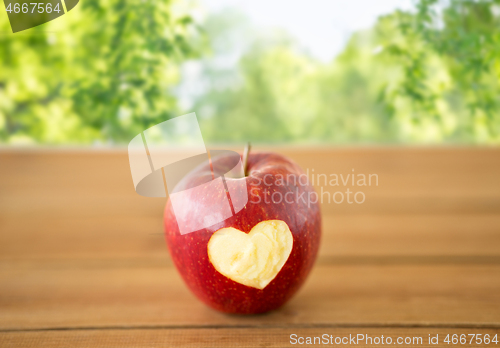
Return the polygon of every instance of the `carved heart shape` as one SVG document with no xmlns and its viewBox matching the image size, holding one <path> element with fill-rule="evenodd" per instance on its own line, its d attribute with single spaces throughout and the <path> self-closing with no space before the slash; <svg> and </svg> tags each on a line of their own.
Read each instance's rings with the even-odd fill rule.
<svg viewBox="0 0 500 348">
<path fill-rule="evenodd" d="M 290 256 L 293 245 L 293 236 L 288 226 L 284 221 L 276 220 L 269 220 L 261 222 L 254 226 L 248 234 L 231 227 L 220 229 L 211 236 L 207 248 L 210 261 L 218 272 L 236 282 L 254 288 L 263 289 L 275 278 Z"/>
</svg>

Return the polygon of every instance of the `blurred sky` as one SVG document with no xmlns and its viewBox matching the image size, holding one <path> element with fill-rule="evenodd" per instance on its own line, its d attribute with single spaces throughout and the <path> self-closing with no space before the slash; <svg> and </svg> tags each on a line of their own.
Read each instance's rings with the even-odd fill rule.
<svg viewBox="0 0 500 348">
<path fill-rule="evenodd" d="M 193 12 L 194 16 L 208 17 L 212 14 L 224 13 L 227 15 L 236 12 L 224 10 L 233 10 L 249 19 L 251 27 L 261 34 L 270 32 L 274 29 L 283 29 L 293 37 L 298 42 L 299 46 L 307 51 L 314 57 L 324 62 L 329 62 L 342 51 L 352 33 L 362 29 L 367 29 L 374 25 L 378 16 L 390 13 L 399 8 L 406 10 L 414 8 L 412 0 L 195 0 L 201 12 Z M 190 111 L 197 96 L 203 95 L 210 86 L 205 79 L 201 61 L 194 60 L 183 64 L 181 82 L 174 91 L 183 110 Z M 223 41 L 224 49 L 204 61 L 213 67 L 221 68 L 234 76 L 238 75 L 238 61 L 252 43 L 252 39 L 245 30 L 239 30 L 235 28 L 230 41 Z"/>
<path fill-rule="evenodd" d="M 357 30 L 368 28 L 374 24 L 378 16 L 389 13 L 398 8 L 407 10 L 412 8 L 413 0 L 200 0 L 199 3 L 209 12 L 217 12 L 227 7 L 235 8 L 250 18 L 251 22 L 261 29 L 276 27 L 284 29 L 291 34 L 314 56 L 326 62 L 330 60 L 341 51 L 350 35 Z"/>
</svg>

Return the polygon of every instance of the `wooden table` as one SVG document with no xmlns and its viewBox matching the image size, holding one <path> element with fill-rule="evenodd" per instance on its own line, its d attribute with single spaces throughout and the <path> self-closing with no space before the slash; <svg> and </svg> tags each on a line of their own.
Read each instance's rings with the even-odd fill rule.
<svg viewBox="0 0 500 348">
<path fill-rule="evenodd" d="M 500 148 L 277 148 L 272 150 L 289 156 L 310 172 L 330 174 L 378 174 L 379 184 L 368 187 L 350 187 L 355 191 L 363 191 L 367 200 L 362 204 L 323 204 L 323 240 L 317 263 L 306 284 L 292 300 L 278 311 L 256 316 L 229 316 L 214 311 L 201 304 L 187 289 L 169 259 L 162 232 L 162 211 L 166 200 L 141 197 L 134 192 L 125 150 L 40 150 L 4 149 L 0 152 L 0 347 L 292 347 L 290 334 L 302 337 L 327 335 L 341 338 L 359 334 L 396 339 L 422 337 L 422 345 L 417 340 L 406 346 L 429 346 L 428 338 L 438 335 L 440 345 L 454 346 L 443 342 L 447 334 L 500 335 Z M 346 187 L 323 187 L 328 192 L 345 191 Z M 484 343 L 471 346 L 500 346 Z"/>
</svg>

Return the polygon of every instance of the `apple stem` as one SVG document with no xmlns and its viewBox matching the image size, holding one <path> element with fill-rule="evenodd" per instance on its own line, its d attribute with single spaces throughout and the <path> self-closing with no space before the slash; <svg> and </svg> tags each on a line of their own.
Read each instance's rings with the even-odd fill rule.
<svg viewBox="0 0 500 348">
<path fill-rule="evenodd" d="M 244 149 L 243 156 L 243 177 L 249 176 L 248 175 L 248 169 L 247 171 L 248 163 L 248 157 L 251 147 L 251 146 L 250 142 L 248 142 Z"/>
</svg>

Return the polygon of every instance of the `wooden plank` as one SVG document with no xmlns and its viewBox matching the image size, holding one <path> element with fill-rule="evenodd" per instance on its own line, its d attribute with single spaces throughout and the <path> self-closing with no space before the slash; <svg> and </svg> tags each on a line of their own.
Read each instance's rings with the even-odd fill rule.
<svg viewBox="0 0 500 348">
<path fill-rule="evenodd" d="M 482 340 L 486 337 L 489 342 L 496 336 L 500 336 L 500 328 L 401 328 L 385 327 L 381 328 L 361 327 L 342 328 L 334 327 L 309 328 L 305 327 L 291 327 L 289 328 L 247 328 L 167 329 L 163 328 L 149 329 L 123 329 L 54 331 L 14 332 L 0 333 L 0 345 L 5 348 L 34 347 L 58 348 L 63 347 L 93 347 L 98 348 L 157 347 L 162 348 L 167 347 L 192 348 L 214 347 L 218 348 L 229 347 L 285 347 L 310 346 L 298 342 L 316 342 L 316 346 L 334 346 L 337 339 L 337 346 L 380 346 L 382 342 L 395 345 L 399 342 L 406 347 L 443 347 L 456 346 L 444 342 L 448 336 L 451 342 L 455 337 L 459 343 L 461 338 L 465 344 L 459 344 L 460 347 L 497 347 L 494 343 L 479 345 L 474 342 Z M 431 340 L 439 344 L 429 344 Z"/>
<path fill-rule="evenodd" d="M 360 257 L 373 256 L 467 256 L 500 256 L 500 214 L 437 215 L 433 214 L 420 215 L 416 214 L 402 215 L 393 215 L 389 215 L 333 216 L 327 216 L 323 218 L 323 237 L 319 256 L 329 258 L 335 257 L 354 256 Z"/>
<path fill-rule="evenodd" d="M 323 204 L 324 216 L 324 237 L 320 257 L 383 256 L 403 255 L 448 256 L 498 255 L 500 251 L 500 226 L 499 161 L 500 149 L 401 149 L 383 148 L 378 149 L 277 149 L 316 173 L 348 173 L 351 167 L 362 173 L 377 173 L 387 182 L 366 192 L 366 203 L 359 205 L 339 204 Z M 134 192 L 130 177 L 127 156 L 124 150 L 89 151 L 67 150 L 14 150 L 2 149 L 0 153 L 0 232 L 0 259 L 77 258 L 150 258 L 163 259 L 165 255 L 161 219 L 165 200 L 141 197 Z"/>
<path fill-rule="evenodd" d="M 412 215 L 396 215 L 326 216 L 323 220 L 323 238 L 319 257 L 321 263 L 334 258 L 339 259 L 357 257 L 391 257 L 398 256 L 415 257 L 419 256 L 432 257 L 450 256 L 454 257 L 491 256 L 500 257 L 500 214 L 434 215 Z M 0 233 L 0 260 L 77 259 L 112 259 L 155 260 L 162 262 L 168 258 L 161 216 L 116 216 L 89 218 L 70 218 L 53 215 L 42 218 L 38 217 L 25 218 L 5 218 L 0 223 L 3 233 Z"/>
<path fill-rule="evenodd" d="M 53 259 L 125 259 L 130 258 L 135 260 L 142 259 L 155 259 L 164 260 L 169 257 L 163 233 L 162 215 L 154 217 L 117 216 L 90 218 L 74 218 L 58 217 L 53 215 L 44 218 L 10 219 L 4 219 L 0 224 L 4 233 L 0 233 L 0 260 Z"/>
<path fill-rule="evenodd" d="M 353 169 L 358 174 L 378 174 L 379 186 L 362 187 L 338 186 L 325 186 L 323 190 L 329 194 L 331 204 L 324 195 L 323 211 L 328 215 L 359 214 L 382 214 L 386 213 L 403 214 L 414 213 L 431 214 L 466 213 L 500 213 L 500 150 L 491 148 L 466 149 L 390 148 L 329 149 L 313 148 L 303 150 L 279 148 L 275 150 L 293 159 L 310 173 L 331 175 L 335 174 L 350 175 Z M 3 217 L 44 216 L 55 212 L 66 217 L 85 217 L 108 216 L 115 214 L 132 214 L 136 216 L 158 216 L 162 211 L 165 200 L 141 197 L 135 194 L 130 176 L 127 155 L 124 150 L 104 151 L 57 151 L 11 150 L 3 149 L 0 153 L 0 211 Z M 364 204 L 348 204 L 346 198 L 342 204 L 332 203 L 333 195 L 336 191 L 343 192 L 348 188 L 355 192 L 362 191 L 366 198 Z M 317 188 L 320 193 L 323 182 Z"/>
<path fill-rule="evenodd" d="M 281 309 L 264 315 L 245 317 L 224 315 L 208 308 L 197 300 L 188 290 L 173 267 L 161 264 L 150 265 L 101 261 L 92 263 L 84 261 L 70 263 L 54 262 L 20 263 L 2 263 L 0 269 L 0 329 L 28 329 L 151 326 L 163 325 L 180 327 L 185 326 L 255 326 L 300 324 L 305 325 L 456 325 L 500 325 L 500 265 L 331 265 L 317 264 L 308 281 L 298 295 Z"/>
</svg>

